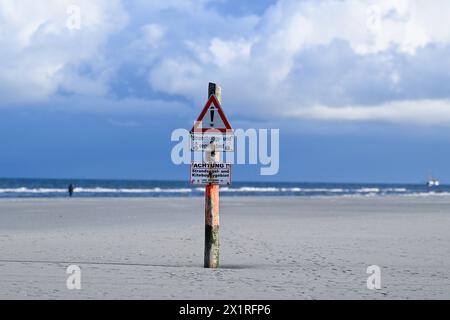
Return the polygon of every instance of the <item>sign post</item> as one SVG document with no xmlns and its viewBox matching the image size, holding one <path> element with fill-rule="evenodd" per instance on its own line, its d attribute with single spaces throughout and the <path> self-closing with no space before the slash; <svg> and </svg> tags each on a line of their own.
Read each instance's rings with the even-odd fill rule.
<svg viewBox="0 0 450 320">
<path fill-rule="evenodd" d="M 204 264 L 204 268 L 219 268 L 219 246 L 220 248 L 219 239 L 219 216 L 220 210 L 219 185 L 215 184 L 210 184 L 206 186 L 205 195 L 205 241 Z M 209 83 L 208 90 L 208 98 L 214 95 L 221 104 L 221 88 L 213 83 Z M 207 157 L 207 162 L 214 162 L 220 159 L 219 153 L 215 151 L 215 147 L 212 145 L 212 150 L 208 151 L 211 153 Z"/>
<path fill-rule="evenodd" d="M 191 132 L 191 151 L 205 151 L 205 163 L 193 162 L 191 165 L 191 184 L 200 184 L 205 185 L 205 240 L 204 263 L 204 268 L 219 268 L 219 216 L 220 210 L 219 185 L 231 185 L 231 164 L 220 163 L 220 151 L 234 151 L 234 138 L 231 127 L 222 110 L 221 105 L 221 88 L 214 83 L 209 83 L 208 92 L 208 101 L 194 125 Z"/>
</svg>

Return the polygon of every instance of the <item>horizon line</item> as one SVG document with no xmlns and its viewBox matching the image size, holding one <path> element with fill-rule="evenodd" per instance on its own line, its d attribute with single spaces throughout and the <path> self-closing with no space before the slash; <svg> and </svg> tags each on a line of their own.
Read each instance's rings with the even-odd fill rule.
<svg viewBox="0 0 450 320">
<path fill-rule="evenodd" d="M 240 183 L 255 183 L 294 184 L 342 184 L 359 185 L 376 185 L 374 184 L 383 185 L 421 185 L 426 184 L 426 181 L 420 182 L 360 182 L 326 181 L 327 182 L 321 181 L 260 181 L 240 180 L 236 180 L 233 182 Z M 123 181 L 162 182 L 184 182 L 189 184 L 189 181 L 178 179 L 152 179 L 120 178 L 46 178 L 38 177 L 40 178 L 32 177 L 0 177 L 0 180 L 65 180 L 78 180 L 95 181 L 93 180 L 102 181 Z M 441 183 L 441 186 L 445 186 L 447 184 Z"/>
</svg>

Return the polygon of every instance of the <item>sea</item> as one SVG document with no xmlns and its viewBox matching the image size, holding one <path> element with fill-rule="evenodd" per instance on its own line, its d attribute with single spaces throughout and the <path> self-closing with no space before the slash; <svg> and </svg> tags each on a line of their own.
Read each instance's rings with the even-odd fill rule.
<svg viewBox="0 0 450 320">
<path fill-rule="evenodd" d="M 0 179 L 0 198 L 62 198 L 68 196 L 68 187 L 71 183 L 74 187 L 74 197 L 88 198 L 103 197 L 203 197 L 205 189 L 203 186 L 193 186 L 184 181 L 118 180 L 69 179 Z M 262 196 L 323 197 L 337 196 L 348 197 L 370 197 L 396 195 L 411 196 L 450 195 L 450 185 L 443 185 L 435 187 L 429 187 L 424 184 L 366 184 L 344 183 L 305 183 L 283 182 L 236 182 L 231 186 L 222 186 L 220 190 L 221 196 Z"/>
</svg>

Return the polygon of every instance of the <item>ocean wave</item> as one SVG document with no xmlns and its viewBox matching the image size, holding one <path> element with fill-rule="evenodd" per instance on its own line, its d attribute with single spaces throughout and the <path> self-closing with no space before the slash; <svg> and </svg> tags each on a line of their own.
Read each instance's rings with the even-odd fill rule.
<svg viewBox="0 0 450 320">
<path fill-rule="evenodd" d="M 84 193 L 82 192 L 89 193 L 189 193 L 193 190 L 189 188 L 177 188 L 171 189 L 157 188 L 159 187 L 145 189 L 135 188 L 130 189 L 126 188 L 107 188 L 98 187 L 94 188 L 75 188 L 74 191 L 77 192 Z"/>
<path fill-rule="evenodd" d="M 450 192 L 437 192 L 431 191 L 429 192 L 423 192 L 409 193 L 404 195 L 407 196 L 417 196 L 421 197 L 434 196 L 450 196 Z"/>
<path fill-rule="evenodd" d="M 315 192 L 333 193 L 340 193 L 347 192 L 351 191 L 349 189 L 333 188 L 300 188 L 300 192 L 313 193 L 311 192 L 317 193 Z"/>
<path fill-rule="evenodd" d="M 329 188 L 319 187 L 315 188 L 311 187 L 306 188 L 298 187 L 290 187 L 282 186 L 278 187 L 270 186 L 244 186 L 238 187 L 221 187 L 220 192 L 226 195 L 256 195 L 254 196 L 262 195 L 292 195 L 309 197 L 322 196 L 377 196 L 394 195 L 417 196 L 449 196 L 450 192 L 442 190 L 442 191 L 431 190 L 427 191 L 396 187 L 364 187 L 342 188 L 331 187 Z M 166 188 L 162 187 L 142 188 L 137 187 L 129 188 L 97 187 L 76 187 L 74 191 L 82 196 L 113 195 L 117 196 L 126 195 L 158 196 L 169 195 L 196 195 L 205 193 L 205 187 L 180 187 L 178 188 Z M 58 187 L 51 188 L 45 187 L 36 188 L 26 187 L 10 188 L 0 188 L 0 193 L 1 197 L 19 196 L 62 196 L 67 193 L 67 189 Z"/>
<path fill-rule="evenodd" d="M 90 188 L 85 188 L 79 187 L 74 189 L 74 193 L 189 193 L 193 190 L 189 188 L 181 188 L 169 189 L 157 188 L 141 189 L 135 188 L 131 189 L 123 188 L 104 188 L 100 187 Z M 12 193 L 35 194 L 41 194 L 64 193 L 68 193 L 67 189 L 51 188 L 29 188 L 22 187 L 18 188 L 6 188 L 0 189 L 0 193 Z"/>
<path fill-rule="evenodd" d="M 288 188 L 282 187 L 284 188 L 270 187 L 248 187 L 244 186 L 244 187 L 235 188 L 229 187 L 222 187 L 220 192 L 233 192 L 237 193 L 241 192 L 246 193 L 293 193 L 336 193 L 348 192 L 351 190 L 341 189 L 336 189 L 314 188 L 302 188 L 296 187 Z M 204 191 L 204 188 L 196 188 L 195 191 Z"/>
<path fill-rule="evenodd" d="M 382 191 L 387 192 L 394 192 L 403 193 L 409 191 L 405 188 L 384 188 L 386 189 L 382 189 Z"/>
<path fill-rule="evenodd" d="M 0 193 L 66 193 L 67 189 L 46 188 L 30 188 L 21 187 L 17 188 L 4 188 L 0 189 Z"/>
<path fill-rule="evenodd" d="M 220 189 L 223 192 L 280 192 L 280 190 L 279 188 L 271 187 L 247 187 L 233 188 L 225 187 Z"/>
<path fill-rule="evenodd" d="M 304 188 L 294 187 L 290 188 L 264 187 L 256 187 L 244 186 L 238 188 L 226 187 L 222 187 L 220 191 L 224 192 L 265 193 L 275 193 L 279 192 L 286 193 L 354 193 L 371 193 L 390 192 L 405 193 L 409 191 L 405 188 L 385 188 L 387 189 L 373 188 L 345 189 L 337 188 Z M 200 192 L 204 192 L 204 187 L 190 188 L 161 188 L 157 187 L 153 188 L 117 188 L 95 187 L 90 188 L 78 187 L 73 190 L 79 193 L 189 193 L 195 191 Z M 67 189 L 63 188 L 32 188 L 20 187 L 18 188 L 0 188 L 0 193 L 67 193 Z"/>
<path fill-rule="evenodd" d="M 364 193 L 378 193 L 382 190 L 379 188 L 361 188 L 356 190 L 355 191 L 355 192 Z"/>
<path fill-rule="evenodd" d="M 300 192 L 303 190 L 300 188 L 281 188 L 281 191 L 284 192 Z"/>
</svg>

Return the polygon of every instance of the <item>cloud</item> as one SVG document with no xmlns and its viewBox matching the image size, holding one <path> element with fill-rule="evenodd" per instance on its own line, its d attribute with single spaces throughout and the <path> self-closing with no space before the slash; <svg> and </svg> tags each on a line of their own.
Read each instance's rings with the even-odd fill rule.
<svg viewBox="0 0 450 320">
<path fill-rule="evenodd" d="M 373 114 L 373 105 L 382 105 L 384 109 L 395 106 L 398 101 L 404 101 L 405 109 L 409 103 L 418 100 L 434 101 L 450 98 L 450 93 L 441 84 L 450 81 L 449 74 L 450 66 L 445 58 L 450 52 L 450 29 L 445 26 L 445 14 L 437 4 L 430 6 L 426 1 L 300 1 L 280 0 L 260 17 L 254 27 L 238 34 L 234 33 L 197 40 L 188 34 L 183 48 L 165 57 L 150 70 L 150 85 L 158 90 L 187 97 L 201 105 L 205 83 L 211 79 L 217 79 L 224 87 L 224 103 L 234 116 L 256 120 L 276 118 L 283 113 L 294 115 L 310 112 L 314 106 L 321 105 L 341 115 L 343 106 L 359 106 L 347 110 L 347 114 L 358 113 L 353 117 L 347 116 L 348 121 L 401 121 L 400 118 L 409 119 L 418 113 L 403 112 L 395 115 L 391 112 L 382 117 Z M 427 122 L 422 117 L 428 118 L 429 122 L 441 122 L 439 118 L 423 113 L 420 119 L 409 123 Z M 367 117 L 358 116 L 359 109 L 368 108 Z M 444 6 L 448 6 L 447 2 L 439 1 Z"/>
<path fill-rule="evenodd" d="M 307 119 L 354 122 L 369 121 L 417 124 L 449 124 L 447 112 L 450 95 L 447 84 L 450 80 L 450 30 L 447 14 L 450 10 L 450 2 L 446 0 L 427 1 L 421 0 L 326 0 L 314 1 L 280 0 L 253 15 L 247 7 L 244 14 L 228 13 L 225 0 L 219 12 L 210 0 L 123 1 L 119 0 L 79 1 L 56 0 L 28 2 L 5 0 L 0 3 L 0 44 L 5 50 L 0 51 L 0 105 L 25 104 L 58 100 L 63 96 L 65 101 L 102 101 L 102 105 L 112 104 L 113 110 L 139 105 L 139 110 L 170 113 L 174 106 L 187 108 L 183 114 L 189 116 L 189 108 L 198 110 L 204 102 L 207 82 L 214 81 L 223 85 L 223 100 L 227 113 L 238 120 L 268 121 L 278 118 Z M 77 4 L 82 10 L 82 26 L 80 30 L 67 30 L 67 6 Z"/>
<path fill-rule="evenodd" d="M 165 28 L 162 26 L 158 24 L 148 24 L 142 27 L 143 34 L 143 40 L 144 40 L 146 44 L 150 45 L 152 47 L 157 47 L 158 43 L 163 37 L 165 33 Z"/>
<path fill-rule="evenodd" d="M 119 0 L 102 0 L 93 2 L 86 0 L 48 0 L 26 1 L 2 0 L 0 4 L 0 68 L 1 98 L 2 103 L 14 103 L 33 102 L 46 100 L 60 88 L 80 94 L 93 94 L 104 95 L 107 89 L 102 78 L 107 77 L 108 67 L 102 60 L 102 50 L 109 36 L 120 28 L 126 21 L 126 14 L 123 10 Z M 79 8 L 81 14 L 80 29 L 68 29 L 68 22 L 72 14 L 68 9 L 74 5 Z M 88 65 L 90 69 L 90 76 L 82 75 L 83 70 Z"/>
<path fill-rule="evenodd" d="M 286 52 L 295 53 L 306 46 L 327 44 L 336 39 L 346 40 L 356 52 L 363 54 L 383 52 L 392 48 L 400 52 L 413 54 L 418 48 L 422 48 L 431 43 L 447 43 L 450 39 L 450 31 L 446 22 L 445 16 L 450 8 L 450 2 L 443 0 L 436 0 L 431 6 L 429 1 L 419 0 L 354 0 L 334 1 L 330 0 L 314 1 L 303 1 L 281 0 L 267 12 L 264 18 L 266 22 L 270 39 L 283 48 Z"/>
<path fill-rule="evenodd" d="M 386 122 L 400 124 L 435 125 L 450 125 L 450 100 L 417 100 L 415 101 L 406 101 L 392 102 L 377 106 L 348 106 L 336 108 L 324 106 L 317 106 L 297 109 L 296 111 L 290 113 L 285 116 L 301 119 L 306 119 L 330 121 L 359 121 Z"/>
</svg>

